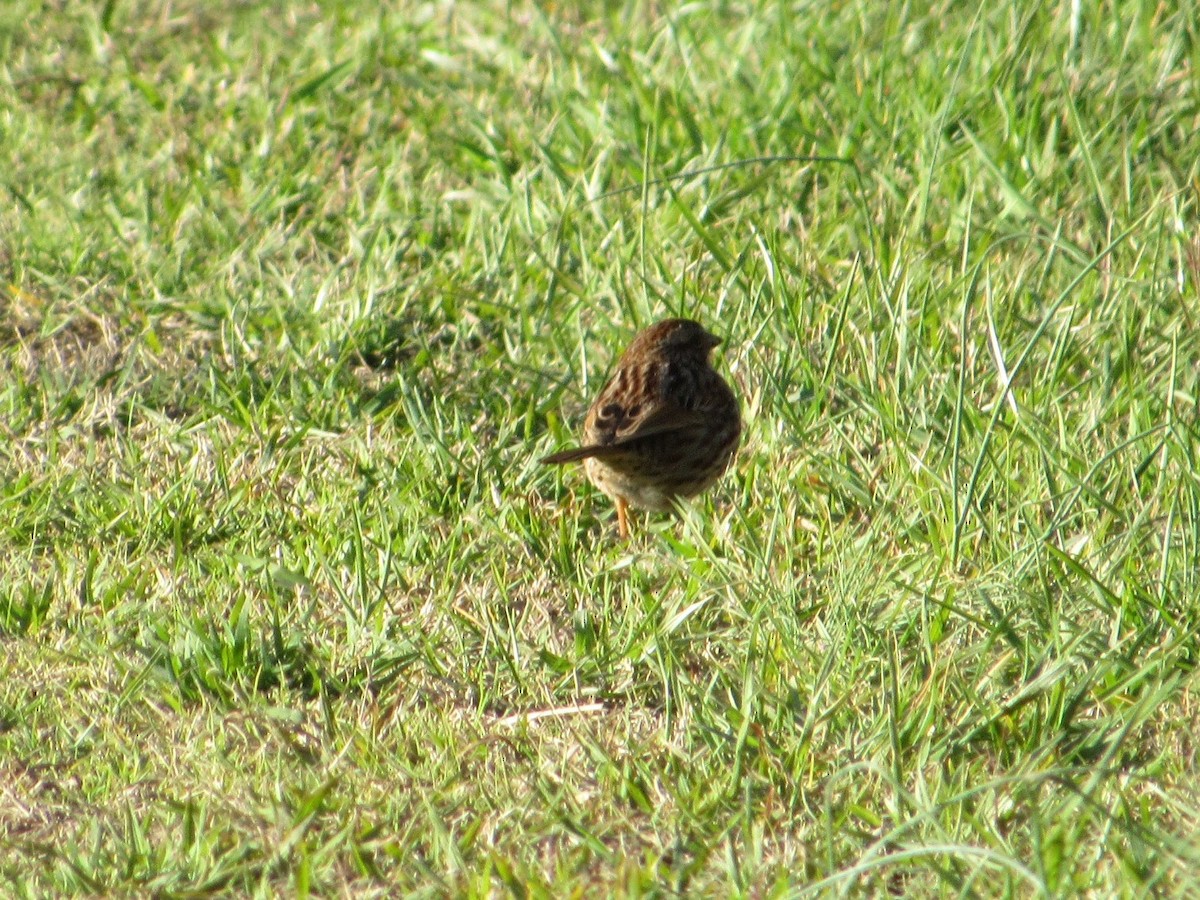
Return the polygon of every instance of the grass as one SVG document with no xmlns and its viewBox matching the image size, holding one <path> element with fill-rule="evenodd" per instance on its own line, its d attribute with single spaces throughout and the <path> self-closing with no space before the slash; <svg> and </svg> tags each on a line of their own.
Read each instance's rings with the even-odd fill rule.
<svg viewBox="0 0 1200 900">
<path fill-rule="evenodd" d="M 1200 567 L 1200 238 L 1200 18 L 1193 4 L 763 4 L 588 4 L 144 3 L 12 0 L 0 10 L 0 876 L 5 894 L 662 895 L 1148 896 L 1200 893 L 1197 674 Z M 576 471 L 553 472 L 535 460 L 571 440 L 611 361 L 636 328 L 669 314 L 690 314 L 729 338 L 719 358 L 742 398 L 748 429 L 735 471 L 677 520 L 644 516 L 631 543 L 616 541 L 610 506 Z"/>
</svg>

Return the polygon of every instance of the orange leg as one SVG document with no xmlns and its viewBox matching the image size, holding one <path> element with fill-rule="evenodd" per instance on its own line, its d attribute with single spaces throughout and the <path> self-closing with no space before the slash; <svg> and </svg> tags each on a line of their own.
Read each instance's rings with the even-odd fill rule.
<svg viewBox="0 0 1200 900">
<path fill-rule="evenodd" d="M 618 522 L 619 537 L 625 540 L 628 536 L 628 524 L 627 503 L 623 497 L 617 496 L 615 500 Z"/>
</svg>

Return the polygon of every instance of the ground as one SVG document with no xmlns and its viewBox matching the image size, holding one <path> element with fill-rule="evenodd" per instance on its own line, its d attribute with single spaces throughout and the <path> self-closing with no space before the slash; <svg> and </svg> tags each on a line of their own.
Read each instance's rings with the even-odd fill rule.
<svg viewBox="0 0 1200 900">
<path fill-rule="evenodd" d="M 1200 893 L 1197 658 L 1200 582 L 1200 328 L 1200 36 L 1189 4 L 646 3 L 107 2 L 11 0 L 0 9 L 0 877 L 4 894 L 686 895 L 1135 896 Z M 588 403 L 635 330 L 667 315 L 690 315 L 726 339 L 715 358 L 744 404 L 746 439 L 732 472 L 678 516 L 640 516 L 630 542 L 616 539 L 611 504 L 574 469 L 550 470 L 536 460 L 576 439 Z"/>
</svg>

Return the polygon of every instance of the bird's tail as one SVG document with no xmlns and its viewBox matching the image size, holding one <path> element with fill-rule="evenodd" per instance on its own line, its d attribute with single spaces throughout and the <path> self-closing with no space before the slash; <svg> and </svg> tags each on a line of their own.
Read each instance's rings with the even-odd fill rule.
<svg viewBox="0 0 1200 900">
<path fill-rule="evenodd" d="M 612 447 L 596 445 L 569 449 L 546 456 L 540 460 L 541 464 L 556 465 L 579 461 L 602 454 L 613 449 Z"/>
</svg>

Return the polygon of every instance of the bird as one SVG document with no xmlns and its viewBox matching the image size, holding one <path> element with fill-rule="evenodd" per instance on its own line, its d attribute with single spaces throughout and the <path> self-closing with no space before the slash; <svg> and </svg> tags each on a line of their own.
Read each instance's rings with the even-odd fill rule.
<svg viewBox="0 0 1200 900">
<path fill-rule="evenodd" d="M 709 362 L 710 352 L 723 342 L 694 320 L 672 317 L 641 330 L 619 359 L 614 373 L 590 407 L 584 423 L 582 445 L 543 457 L 541 464 L 556 465 L 583 461 L 588 480 L 615 502 L 620 539 L 628 538 L 628 507 L 669 512 L 678 499 L 696 496 L 717 481 L 730 465 L 740 442 L 742 425 L 738 401 L 730 387 Z"/>
</svg>

